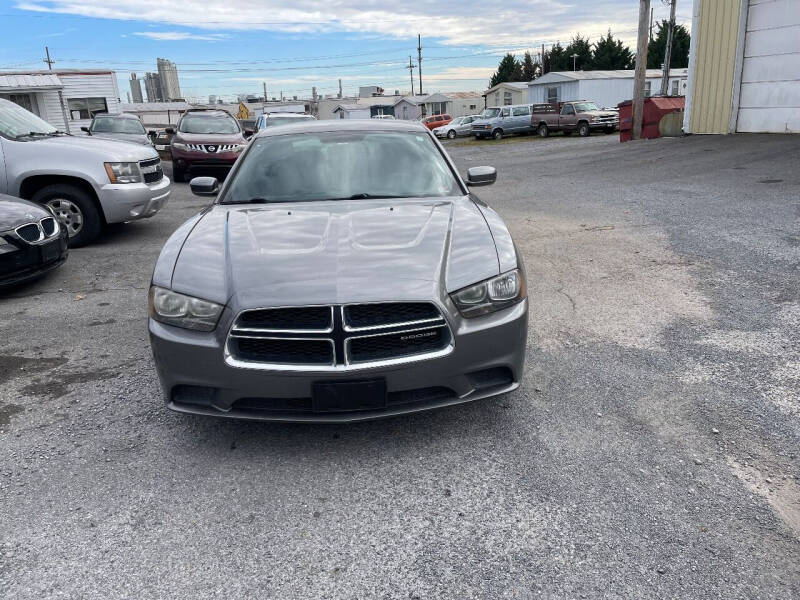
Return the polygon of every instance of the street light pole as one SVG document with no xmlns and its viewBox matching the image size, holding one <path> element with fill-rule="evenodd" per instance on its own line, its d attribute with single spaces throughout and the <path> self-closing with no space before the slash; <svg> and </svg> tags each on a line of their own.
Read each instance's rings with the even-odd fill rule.
<svg viewBox="0 0 800 600">
<path fill-rule="evenodd" d="M 573 60 L 573 71 L 576 71 L 576 60 L 579 55 L 576 53 L 575 52 L 572 56 Z"/>
</svg>

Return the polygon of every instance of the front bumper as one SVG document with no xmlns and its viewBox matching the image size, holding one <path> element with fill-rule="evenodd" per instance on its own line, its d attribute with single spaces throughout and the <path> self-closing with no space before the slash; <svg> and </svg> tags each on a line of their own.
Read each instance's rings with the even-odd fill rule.
<svg viewBox="0 0 800 600">
<path fill-rule="evenodd" d="M 292 422 L 351 422 L 391 416 L 472 401 L 517 389 L 522 378 L 527 338 L 527 299 L 512 307 L 477 319 L 461 319 L 450 324 L 454 339 L 453 351 L 444 356 L 407 362 L 400 365 L 373 367 L 343 371 L 272 371 L 229 366 L 224 359 L 224 347 L 227 330 L 223 323 L 232 315 L 224 315 L 216 332 L 206 333 L 185 330 L 149 320 L 150 340 L 158 373 L 169 408 L 181 412 L 227 417 Z M 385 379 L 388 395 L 387 406 L 376 411 L 314 412 L 311 408 L 312 383 L 322 381 L 353 381 L 374 378 Z"/>
<path fill-rule="evenodd" d="M 152 184 L 141 183 L 125 184 L 106 184 L 100 188 L 99 198 L 107 223 L 119 223 L 152 217 L 167 204 L 171 191 L 171 183 L 168 177 L 164 176 L 161 180 Z"/>
<path fill-rule="evenodd" d="M 68 236 L 66 230 L 62 228 L 61 234 L 50 241 L 40 244 L 30 244 L 22 242 L 0 246 L 0 289 L 14 286 L 29 280 L 37 278 L 62 265 L 68 256 Z"/>
<path fill-rule="evenodd" d="M 187 171 L 205 169 L 230 169 L 239 157 L 241 152 L 227 152 L 213 153 L 177 150 L 171 146 L 171 155 L 173 166 Z"/>
<path fill-rule="evenodd" d="M 618 129 L 619 121 L 615 121 L 595 122 L 589 122 L 589 128 L 593 130 L 609 130 Z"/>
</svg>

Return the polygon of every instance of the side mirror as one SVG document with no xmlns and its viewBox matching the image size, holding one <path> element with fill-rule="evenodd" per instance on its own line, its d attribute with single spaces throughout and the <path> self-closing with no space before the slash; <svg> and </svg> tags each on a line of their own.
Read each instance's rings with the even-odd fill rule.
<svg viewBox="0 0 800 600">
<path fill-rule="evenodd" d="M 155 137 L 157 136 L 157 132 L 154 130 L 149 130 L 147 133 L 147 135 L 151 137 Z"/>
<path fill-rule="evenodd" d="M 219 181 L 214 177 L 209 177 L 205 176 L 203 177 L 195 177 L 190 182 L 190 188 L 193 194 L 199 196 L 217 196 L 219 189 Z"/>
<path fill-rule="evenodd" d="M 84 132 L 89 133 L 89 127 L 85 126 L 83 126 L 79 129 Z"/>
<path fill-rule="evenodd" d="M 245 129 L 244 130 L 244 136 L 247 137 L 251 137 L 255 132 L 253 129 L 247 128 Z"/>
<path fill-rule="evenodd" d="M 174 128 L 170 127 L 165 129 L 165 133 L 166 133 L 170 135 L 174 135 L 175 133 L 175 132 Z"/>
<path fill-rule="evenodd" d="M 495 168 L 490 166 L 479 166 L 469 168 L 467 172 L 467 185 L 473 187 L 486 186 L 495 183 L 497 176 L 497 172 Z"/>
</svg>

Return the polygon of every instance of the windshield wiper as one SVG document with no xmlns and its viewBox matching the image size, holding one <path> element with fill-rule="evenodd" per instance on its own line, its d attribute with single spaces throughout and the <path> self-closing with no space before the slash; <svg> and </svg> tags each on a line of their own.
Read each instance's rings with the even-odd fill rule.
<svg viewBox="0 0 800 600">
<path fill-rule="evenodd" d="M 20 139 L 26 137 L 38 137 L 36 136 L 49 137 L 54 135 L 58 135 L 56 131 L 50 132 L 30 131 L 30 132 L 18 135 L 13 138 L 16 139 Z"/>
<path fill-rule="evenodd" d="M 374 195 L 367 193 L 357 193 L 359 194 L 354 194 L 346 198 L 336 198 L 333 200 L 341 200 L 346 199 L 350 200 L 359 199 L 386 199 L 405 198 L 409 196 L 397 195 Z"/>
<path fill-rule="evenodd" d="M 235 204 L 264 204 L 272 202 L 262 197 L 255 197 L 250 199 L 242 200 L 228 201 L 221 203 L 226 205 Z"/>
</svg>

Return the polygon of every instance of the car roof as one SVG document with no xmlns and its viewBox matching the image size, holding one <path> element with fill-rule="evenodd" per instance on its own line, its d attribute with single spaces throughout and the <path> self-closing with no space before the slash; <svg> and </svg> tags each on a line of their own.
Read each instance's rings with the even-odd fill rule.
<svg viewBox="0 0 800 600">
<path fill-rule="evenodd" d="M 278 112 L 277 112 L 273 113 L 264 113 L 263 117 L 264 116 L 271 118 L 278 117 L 301 117 L 312 118 L 314 116 L 303 113 Z"/>
<path fill-rule="evenodd" d="M 341 131 L 374 131 L 397 132 L 430 132 L 427 128 L 417 122 L 385 119 L 344 119 L 314 120 L 310 119 L 280 126 L 279 128 L 267 128 L 257 133 L 254 137 L 266 137 L 274 135 L 285 135 L 295 133 Z"/>
<path fill-rule="evenodd" d="M 110 113 L 99 113 L 92 118 L 113 118 L 128 119 L 132 119 L 139 120 L 138 116 L 128 113 L 118 113 L 114 114 Z"/>
<path fill-rule="evenodd" d="M 234 117 L 228 111 L 217 109 L 190 109 L 185 112 L 183 116 L 189 116 L 187 115 L 198 116 L 225 116 Z"/>
</svg>

